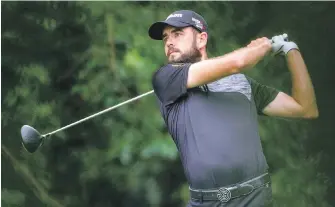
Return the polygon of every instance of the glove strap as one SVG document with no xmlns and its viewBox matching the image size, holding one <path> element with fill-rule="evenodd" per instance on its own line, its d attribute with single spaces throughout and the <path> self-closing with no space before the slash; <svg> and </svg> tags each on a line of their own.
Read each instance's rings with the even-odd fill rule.
<svg viewBox="0 0 335 207">
<path fill-rule="evenodd" d="M 297 47 L 296 43 L 292 42 L 287 42 L 284 46 L 282 50 L 285 54 L 286 56 L 289 51 L 294 49 L 299 50 L 298 45 Z"/>
</svg>

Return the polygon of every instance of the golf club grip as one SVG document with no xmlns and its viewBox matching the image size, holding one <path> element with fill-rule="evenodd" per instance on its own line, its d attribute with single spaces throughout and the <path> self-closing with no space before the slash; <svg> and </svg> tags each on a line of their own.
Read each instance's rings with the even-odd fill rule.
<svg viewBox="0 0 335 207">
<path fill-rule="evenodd" d="M 285 33 L 283 34 L 282 35 L 285 41 L 288 41 L 288 35 Z M 273 43 L 273 42 L 272 38 L 273 40 L 273 36 L 270 40 L 271 40 L 271 43 Z"/>
<path fill-rule="evenodd" d="M 46 137 L 58 132 L 66 129 L 83 122 L 100 115 L 102 114 L 110 111 L 126 104 L 132 102 L 150 94 L 154 92 L 154 90 L 152 90 L 150 91 L 123 102 L 108 108 L 104 110 L 97 113 L 91 115 L 87 117 L 73 123 L 65 126 L 61 128 L 47 134 L 46 134 L 42 136 L 46 136 Z"/>
</svg>

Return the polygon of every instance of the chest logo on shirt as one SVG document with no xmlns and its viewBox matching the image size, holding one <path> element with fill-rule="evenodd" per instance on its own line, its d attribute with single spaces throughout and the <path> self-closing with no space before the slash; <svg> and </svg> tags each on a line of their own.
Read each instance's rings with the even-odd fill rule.
<svg viewBox="0 0 335 207">
<path fill-rule="evenodd" d="M 182 63 L 177 63 L 173 64 L 169 64 L 173 67 L 182 67 L 186 64 Z"/>
</svg>

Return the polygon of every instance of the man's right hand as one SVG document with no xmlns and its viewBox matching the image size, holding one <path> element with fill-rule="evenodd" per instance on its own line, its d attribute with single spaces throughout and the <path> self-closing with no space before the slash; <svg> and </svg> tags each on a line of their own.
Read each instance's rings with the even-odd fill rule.
<svg viewBox="0 0 335 207">
<path fill-rule="evenodd" d="M 262 37 L 251 41 L 247 46 L 248 47 L 245 48 L 250 49 L 244 53 L 244 58 L 242 58 L 245 62 L 244 66 L 242 69 L 242 71 L 248 69 L 248 68 L 252 68 L 268 54 L 272 49 L 271 40 L 266 37 Z"/>
<path fill-rule="evenodd" d="M 267 52 L 268 52 L 272 49 L 271 40 L 265 37 L 261 37 L 263 38 L 259 38 L 255 40 L 252 40 L 247 46 L 248 48 L 255 47 L 267 48 Z"/>
</svg>

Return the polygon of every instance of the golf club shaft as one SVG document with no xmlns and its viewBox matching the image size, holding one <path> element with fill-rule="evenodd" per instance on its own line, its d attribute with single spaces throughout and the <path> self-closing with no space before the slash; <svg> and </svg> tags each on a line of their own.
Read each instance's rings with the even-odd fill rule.
<svg viewBox="0 0 335 207">
<path fill-rule="evenodd" d="M 116 105 L 106 109 L 97 113 L 82 119 L 78 121 L 63 127 L 52 132 L 46 134 L 41 136 L 47 137 L 58 132 L 66 129 L 76 125 L 83 122 L 100 115 L 102 114 L 110 111 L 126 104 L 141 98 L 150 94 L 154 92 L 154 90 L 152 90 L 143 94 L 128 100 Z M 284 38 L 287 38 L 287 34 L 283 34 Z"/>
<path fill-rule="evenodd" d="M 58 132 L 66 129 L 76 125 L 83 122 L 100 115 L 102 114 L 110 111 L 126 104 L 134 101 L 150 94 L 154 92 L 154 90 L 152 90 L 150 91 L 145 93 L 141 95 L 140 95 L 128 100 L 116 105 L 99 112 L 87 117 L 82 119 L 78 121 L 63 127 L 52 132 L 48 133 L 42 136 L 49 136 Z"/>
</svg>

